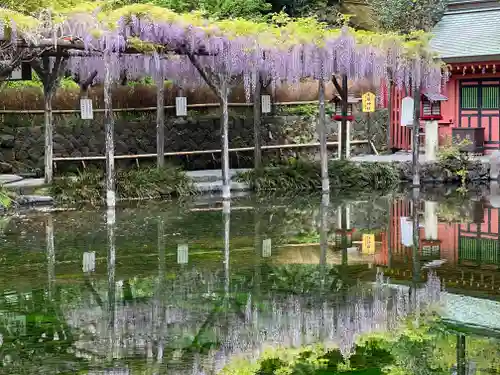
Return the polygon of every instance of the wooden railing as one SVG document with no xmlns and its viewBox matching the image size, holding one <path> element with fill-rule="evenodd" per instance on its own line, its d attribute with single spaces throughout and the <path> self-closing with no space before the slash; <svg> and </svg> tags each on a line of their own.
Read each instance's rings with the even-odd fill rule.
<svg viewBox="0 0 500 375">
<path fill-rule="evenodd" d="M 54 166 L 56 167 L 58 162 L 67 162 L 74 161 L 81 162 L 83 167 L 86 168 L 85 161 L 99 161 L 107 159 L 102 155 L 97 156 L 65 157 L 53 157 Z M 321 143 L 317 142 L 316 143 L 298 144 L 274 145 L 262 146 L 261 149 L 266 150 L 297 149 L 304 148 L 319 147 Z M 222 153 L 220 149 L 212 149 L 210 150 L 180 151 L 178 152 L 168 152 L 164 153 L 164 156 L 184 156 L 197 155 L 212 154 L 215 159 L 214 154 Z M 115 155 L 114 160 L 135 160 L 137 165 L 139 166 L 139 159 L 145 159 L 158 157 L 156 153 L 149 153 L 151 154 L 121 155 Z M 228 152 L 244 152 L 253 151 L 255 147 L 242 147 L 238 148 L 230 148 Z M 373 144 L 367 140 L 354 140 L 349 142 L 352 144 L 369 144 L 374 148 Z M 338 146 L 338 142 L 327 142 L 327 147 Z"/>
</svg>

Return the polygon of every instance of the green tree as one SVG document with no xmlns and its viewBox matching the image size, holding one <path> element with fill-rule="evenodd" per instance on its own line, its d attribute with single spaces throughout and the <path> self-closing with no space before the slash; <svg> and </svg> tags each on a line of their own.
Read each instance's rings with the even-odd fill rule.
<svg viewBox="0 0 500 375">
<path fill-rule="evenodd" d="M 418 30 L 430 31 L 435 24 L 440 20 L 446 8 L 447 0 L 369 0 L 369 4 L 374 17 L 379 28 L 383 31 L 399 32 L 405 34 Z"/>
</svg>

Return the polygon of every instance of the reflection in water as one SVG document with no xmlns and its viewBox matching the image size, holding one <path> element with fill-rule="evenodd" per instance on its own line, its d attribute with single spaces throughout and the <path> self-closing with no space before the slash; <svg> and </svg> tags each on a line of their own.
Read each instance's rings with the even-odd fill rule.
<svg viewBox="0 0 500 375">
<path fill-rule="evenodd" d="M 460 211 L 454 217 L 448 205 L 421 200 L 416 193 L 409 199 L 380 198 L 369 202 L 331 202 L 330 197 L 285 205 L 281 208 L 256 206 L 251 202 L 224 202 L 221 209 L 175 211 L 166 207 L 151 213 L 151 209 L 108 209 L 104 220 L 96 213 L 67 213 L 28 218 L 13 223 L 2 237 L 4 250 L 0 281 L 4 291 L 1 306 L 2 361 L 8 373 L 54 374 L 68 369 L 83 370 L 91 364 L 97 370 L 111 366 L 115 372 L 135 374 L 144 372 L 178 374 L 214 374 L 237 356 L 258 358 L 266 346 L 300 346 L 316 342 L 338 346 L 345 359 L 352 355 L 355 340 L 366 333 L 395 330 L 407 315 L 421 312 L 429 305 L 439 304 L 449 325 L 461 327 L 457 339 L 457 354 L 452 361 L 460 375 L 469 364 L 469 349 L 465 349 L 469 326 L 485 328 L 500 321 L 496 308 L 481 311 L 486 292 L 490 298 L 498 294 L 499 234 L 498 209 L 477 202 L 455 205 Z M 24 351 L 52 359 L 36 371 L 35 357 L 30 354 L 22 361 Z M 421 270 L 424 263 L 441 259 L 448 260 L 437 269 Z M 466 299 L 467 295 L 480 296 L 472 302 Z M 84 252 L 84 274 L 80 264 Z M 37 344 L 40 337 L 45 340 L 42 346 Z"/>
</svg>

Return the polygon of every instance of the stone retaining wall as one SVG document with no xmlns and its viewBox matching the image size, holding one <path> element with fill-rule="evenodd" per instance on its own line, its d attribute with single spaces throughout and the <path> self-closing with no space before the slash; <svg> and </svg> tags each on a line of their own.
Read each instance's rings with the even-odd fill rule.
<svg viewBox="0 0 500 375">
<path fill-rule="evenodd" d="M 6 173 L 12 170 L 19 172 L 43 168 L 44 150 L 44 136 L 43 115 L 3 115 L 0 119 L 0 173 Z M 181 119 L 168 115 L 165 124 L 165 152 L 220 149 L 220 119 L 216 110 L 189 111 L 187 119 Z M 54 115 L 54 157 L 98 156 L 104 154 L 104 127 L 102 118 L 97 113 L 94 121 L 83 121 L 74 115 Z M 155 112 L 143 113 L 119 113 L 115 125 L 115 151 L 116 155 L 156 153 L 156 135 Z M 263 145 L 292 144 L 318 142 L 315 114 L 301 115 L 289 115 L 279 114 L 263 118 L 261 130 Z M 249 147 L 253 146 L 253 125 L 252 108 L 248 108 L 235 110 L 231 108 L 229 138 L 230 148 Z M 220 168 L 219 154 L 209 155 L 171 158 L 171 161 L 189 170 Z M 293 156 L 316 158 L 318 150 L 296 150 L 264 152 L 264 158 L 287 158 Z M 231 153 L 231 168 L 244 168 L 253 166 L 253 152 Z M 361 120 L 356 122 L 351 133 L 353 139 L 366 139 L 366 126 Z M 337 141 L 337 123 L 327 119 L 328 141 Z M 364 145 L 353 147 L 352 154 L 355 155 L 368 149 Z M 58 170 L 69 166 L 78 167 L 78 163 L 59 163 Z"/>
<path fill-rule="evenodd" d="M 439 184 L 444 184 L 461 183 L 461 177 L 455 172 L 460 169 L 460 167 L 447 165 L 439 162 L 435 162 L 431 163 L 423 163 L 420 167 L 420 179 L 422 183 Z M 476 160 L 468 161 L 466 168 L 467 174 L 467 182 L 472 182 L 472 183 L 490 180 L 490 164 Z M 411 162 L 401 162 L 399 163 L 394 163 L 399 172 L 401 181 L 412 182 L 412 166 Z"/>
<path fill-rule="evenodd" d="M 19 124 L 14 121 L 0 121 L 0 160 L 4 162 L 1 172 L 8 173 L 8 164 L 12 165 L 16 171 L 26 171 L 32 169 L 43 169 L 44 149 L 44 129 L 41 123 Z M 54 156 L 59 157 L 95 156 L 104 155 L 105 144 L 104 127 L 101 119 L 89 122 L 79 121 L 66 121 L 60 116 L 56 116 L 53 138 Z M 183 119 L 175 118 L 165 121 L 165 152 L 220 149 L 220 120 L 218 116 Z M 315 129 L 316 123 L 314 119 L 298 116 L 276 116 L 263 118 L 261 137 L 264 145 L 303 143 L 316 142 L 318 138 Z M 115 151 L 116 155 L 156 153 L 156 123 L 151 115 L 149 118 L 129 121 L 118 118 L 115 124 Z M 253 145 L 253 118 L 243 116 L 230 118 L 229 142 L 231 148 L 248 147 Z M 183 165 L 186 169 L 199 169 L 216 168 L 220 166 L 218 154 L 173 158 L 172 162 Z M 231 168 L 252 167 L 252 152 L 231 154 Z M 294 152 L 288 151 L 280 153 L 276 151 L 263 154 L 275 158 L 278 154 L 282 157 L 294 156 Z M 300 151 L 303 156 L 311 157 L 317 150 Z M 331 140 L 336 140 L 336 135 L 332 134 Z"/>
</svg>

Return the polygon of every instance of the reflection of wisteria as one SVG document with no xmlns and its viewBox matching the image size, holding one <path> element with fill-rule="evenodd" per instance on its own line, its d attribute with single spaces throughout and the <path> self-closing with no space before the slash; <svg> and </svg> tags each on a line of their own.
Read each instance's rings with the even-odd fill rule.
<svg viewBox="0 0 500 375">
<path fill-rule="evenodd" d="M 147 302 L 134 302 L 117 307 L 116 312 L 117 337 L 115 341 L 118 347 L 113 350 L 117 359 L 135 355 L 150 357 L 165 352 L 165 364 L 170 367 L 172 362 L 183 363 L 174 369 L 169 369 L 169 373 L 190 374 L 207 374 L 218 373 L 234 356 L 243 356 L 252 359 L 258 358 L 265 346 L 297 347 L 314 343 L 323 343 L 330 346 L 338 346 L 344 357 L 349 357 L 353 350 L 356 339 L 361 335 L 376 331 L 389 331 L 395 329 L 404 317 L 413 312 L 421 311 L 431 304 L 440 302 L 441 283 L 435 274 L 429 274 L 428 280 L 423 287 L 415 291 L 415 298 L 411 298 L 405 289 L 391 287 L 380 273 L 372 286 L 360 285 L 342 295 L 327 300 L 312 296 L 286 296 L 274 294 L 255 302 L 249 293 L 246 305 L 230 308 L 231 302 L 221 298 L 217 301 L 213 294 L 215 276 L 209 277 L 193 271 L 184 273 L 183 299 L 172 290 L 163 301 L 161 309 L 154 309 L 154 304 Z M 69 325 L 88 333 L 88 327 L 95 325 L 95 334 L 91 337 L 86 335 L 81 337 L 77 347 L 96 353 L 106 353 L 106 327 L 102 317 L 105 312 L 89 305 L 77 310 L 65 311 Z M 209 341 L 210 349 L 201 354 L 193 354 L 188 348 L 195 340 L 200 345 L 202 336 Z M 227 308 L 215 315 L 214 308 L 219 302 Z M 204 297 L 199 297 L 200 285 L 204 285 L 207 290 Z M 198 287 L 198 295 L 190 294 Z M 163 311 L 155 316 L 153 311 Z M 199 335 L 200 330 L 204 330 L 203 334 Z M 163 346 L 160 350 L 159 341 Z"/>
</svg>

